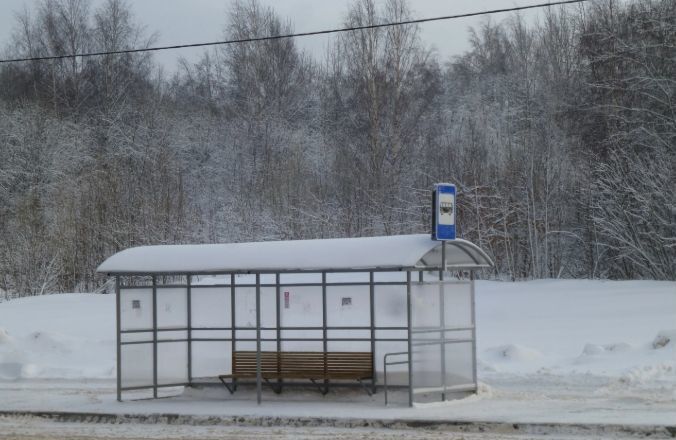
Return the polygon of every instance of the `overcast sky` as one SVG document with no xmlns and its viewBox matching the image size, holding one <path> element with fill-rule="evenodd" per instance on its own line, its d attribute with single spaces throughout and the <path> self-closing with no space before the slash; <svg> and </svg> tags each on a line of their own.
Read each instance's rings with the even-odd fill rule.
<svg viewBox="0 0 676 440">
<path fill-rule="evenodd" d="M 146 26 L 149 32 L 158 32 L 157 45 L 169 45 L 213 41 L 223 39 L 222 31 L 230 0 L 128 0 L 138 21 Z M 291 20 L 297 32 L 302 32 L 340 27 L 351 0 L 260 0 L 265 4 L 272 6 L 282 16 Z M 482 17 L 467 18 L 428 23 L 421 26 L 421 36 L 425 44 L 436 49 L 443 61 L 468 49 L 468 29 L 481 23 Z M 409 0 L 416 18 L 458 14 L 483 10 L 543 3 L 543 0 Z M 33 9 L 40 0 L 0 0 L 0 47 L 6 47 L 15 23 L 14 13 L 24 8 Z M 204 49 L 183 49 L 155 53 L 156 58 L 169 70 L 173 70 L 177 59 L 182 56 L 190 60 L 196 60 Z M 314 36 L 297 39 L 299 46 L 318 56 L 322 55 L 332 36 Z M 523 15 L 529 19 L 536 17 L 538 13 L 526 10 Z M 508 15 L 503 13 L 494 15 L 492 19 L 499 21 Z M 92 0 L 92 6 L 99 4 L 102 0 Z"/>
</svg>

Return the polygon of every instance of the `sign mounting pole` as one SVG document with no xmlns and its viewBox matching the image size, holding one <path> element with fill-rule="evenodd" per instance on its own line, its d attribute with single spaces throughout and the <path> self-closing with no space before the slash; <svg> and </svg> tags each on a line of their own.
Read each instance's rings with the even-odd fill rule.
<svg viewBox="0 0 676 440">
<path fill-rule="evenodd" d="M 446 257 L 446 241 L 456 240 L 456 188 L 454 184 L 441 183 L 437 183 L 433 192 L 433 215 L 432 240 L 441 241 L 441 267 L 439 271 L 439 315 L 440 337 L 440 351 L 441 363 L 440 368 L 442 389 L 441 395 L 442 402 L 446 400 L 446 381 L 447 377 L 446 366 L 446 327 L 445 312 L 446 314 L 444 280 L 447 266 Z"/>
</svg>

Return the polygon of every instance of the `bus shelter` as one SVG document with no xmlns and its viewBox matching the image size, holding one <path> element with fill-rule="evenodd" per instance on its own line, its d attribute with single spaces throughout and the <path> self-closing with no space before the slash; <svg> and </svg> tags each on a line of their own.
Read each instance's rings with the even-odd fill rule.
<svg viewBox="0 0 676 440">
<path fill-rule="evenodd" d="M 360 386 L 370 394 L 385 385 L 408 388 L 408 404 L 445 400 L 453 393 L 477 391 L 474 272 L 494 264 L 482 249 L 467 240 L 435 241 L 425 234 L 396 236 L 222 244 L 145 246 L 127 249 L 108 258 L 97 270 L 115 278 L 117 337 L 117 398 L 121 401 L 127 392 L 146 392 L 156 399 L 160 388 L 213 383 L 218 376 L 232 393 L 239 383 L 255 384 L 257 399 L 260 404 L 264 387 L 271 386 L 277 393 L 290 386 L 312 383 L 325 393 L 332 387 Z"/>
</svg>

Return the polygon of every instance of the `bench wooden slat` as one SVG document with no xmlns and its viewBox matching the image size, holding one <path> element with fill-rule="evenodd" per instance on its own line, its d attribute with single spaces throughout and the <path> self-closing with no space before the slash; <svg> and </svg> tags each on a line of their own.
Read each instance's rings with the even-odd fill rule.
<svg viewBox="0 0 676 440">
<path fill-rule="evenodd" d="M 286 352 L 264 351 L 260 353 L 261 373 L 264 379 L 301 379 L 324 380 L 332 379 L 359 380 L 370 379 L 373 375 L 372 363 L 373 359 L 373 354 L 369 352 Z M 233 371 L 231 375 L 222 375 L 221 378 L 255 378 L 258 360 L 258 355 L 256 351 L 237 351 L 233 353 L 232 365 Z"/>
</svg>

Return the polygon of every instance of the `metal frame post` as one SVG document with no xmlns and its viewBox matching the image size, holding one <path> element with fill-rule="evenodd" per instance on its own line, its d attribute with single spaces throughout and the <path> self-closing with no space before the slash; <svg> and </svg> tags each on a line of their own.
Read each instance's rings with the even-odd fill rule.
<svg viewBox="0 0 676 440">
<path fill-rule="evenodd" d="M 322 273 L 322 330 L 323 334 L 322 339 L 323 339 L 324 365 L 324 373 L 326 378 L 327 370 L 327 365 L 326 354 L 328 350 L 327 337 L 327 319 L 326 298 L 327 294 L 326 277 L 326 273 L 324 270 Z M 324 379 L 324 384 L 328 386 L 328 379 Z"/>
<path fill-rule="evenodd" d="M 231 296 L 231 354 L 231 361 L 233 357 L 236 350 L 236 317 L 235 310 L 236 306 L 235 293 L 235 275 L 231 273 L 231 282 L 230 286 Z M 231 364 L 231 373 L 235 374 L 233 370 L 234 366 Z M 236 379 L 233 379 L 233 385 L 236 386 Z"/>
<path fill-rule="evenodd" d="M 471 322 L 472 328 L 471 332 L 472 336 L 472 357 L 473 377 L 473 381 L 475 388 L 475 392 L 478 391 L 477 363 L 477 354 L 476 356 L 477 348 L 476 332 L 475 299 L 475 278 L 474 271 L 470 271 L 470 281 L 471 303 Z"/>
<path fill-rule="evenodd" d="M 153 328 L 152 326 L 153 334 L 153 397 L 156 398 L 158 397 L 158 346 L 157 339 L 158 341 L 157 320 L 157 285 L 156 276 L 152 275 L 152 316 Z"/>
<path fill-rule="evenodd" d="M 370 328 L 371 344 L 372 366 L 373 375 L 372 384 L 372 392 L 375 393 L 376 391 L 377 374 L 376 367 L 376 354 L 375 331 L 375 309 L 374 286 L 374 272 L 370 270 L 369 274 L 370 318 Z"/>
<path fill-rule="evenodd" d="M 260 297 L 261 291 L 260 284 L 260 275 L 258 272 L 256 275 L 256 378 L 257 398 L 257 402 L 260 406 L 262 399 L 262 382 L 261 359 L 261 340 Z"/>
<path fill-rule="evenodd" d="M 276 273 L 276 323 L 276 347 L 278 352 L 282 351 L 281 350 L 281 318 L 280 295 L 280 274 Z"/>
<path fill-rule="evenodd" d="M 439 272 L 439 313 L 440 335 L 441 375 L 441 383 L 442 387 L 441 400 L 446 401 L 446 346 L 445 341 L 446 337 L 445 326 L 445 294 L 443 281 L 444 281 L 446 265 L 446 250 L 445 241 L 442 241 L 442 268 Z"/>
<path fill-rule="evenodd" d="M 408 395 L 409 406 L 412 407 L 413 405 L 413 394 L 412 373 L 414 358 L 413 360 L 412 345 L 412 322 L 411 307 L 412 303 L 411 298 L 411 273 L 409 269 L 406 276 L 407 290 L 407 330 L 408 334 L 407 341 L 409 357 L 408 382 L 408 386 L 409 396 Z"/>
<path fill-rule="evenodd" d="M 192 378 L 193 380 L 192 371 L 192 309 L 191 286 L 191 275 L 186 275 L 187 313 L 187 368 L 188 382 L 189 386 L 192 386 Z"/>
<path fill-rule="evenodd" d="M 122 390 L 121 392 L 122 385 L 121 381 L 122 377 L 121 366 L 122 365 L 121 358 L 121 311 L 120 284 L 120 277 L 116 275 L 115 280 L 116 308 L 116 323 L 117 335 L 116 340 L 117 358 L 116 362 L 117 374 L 117 401 L 122 402 Z"/>
<path fill-rule="evenodd" d="M 275 273 L 276 302 L 275 300 L 276 308 L 276 347 L 278 355 L 277 356 L 277 372 L 281 377 L 281 318 L 280 295 L 280 273 Z M 282 380 L 280 377 L 277 382 L 281 384 Z"/>
</svg>

